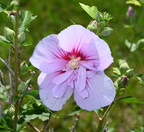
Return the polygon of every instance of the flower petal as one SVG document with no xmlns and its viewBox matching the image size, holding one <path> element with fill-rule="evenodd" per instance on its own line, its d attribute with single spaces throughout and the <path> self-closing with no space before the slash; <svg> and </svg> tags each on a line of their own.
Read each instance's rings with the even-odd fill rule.
<svg viewBox="0 0 144 132">
<path fill-rule="evenodd" d="M 113 83 L 110 78 L 106 76 L 103 72 L 100 72 L 93 77 L 94 78 L 87 79 L 87 83 L 86 88 L 89 94 L 89 96 L 88 97 L 84 99 L 80 97 L 78 92 L 77 91 L 76 89 L 74 92 L 74 98 L 77 104 L 78 105 L 83 109 L 85 109 L 89 111 L 95 110 L 96 109 L 100 109 L 100 108 L 108 105 L 112 103 L 114 99 L 115 95 L 115 89 Z"/>
<path fill-rule="evenodd" d="M 54 60 L 54 61 L 50 63 L 46 62 L 42 62 L 39 67 L 40 70 L 45 73 L 49 74 L 54 72 L 63 70 L 68 62 L 69 61 L 67 61 L 63 59 L 58 59 Z"/>
<path fill-rule="evenodd" d="M 57 35 L 51 35 L 47 37 L 46 37 L 42 40 L 40 41 L 36 47 L 32 56 L 30 59 L 30 61 L 32 64 L 34 66 L 38 68 L 39 68 L 40 63 L 44 61 L 45 62 L 54 62 L 52 61 L 56 59 L 65 58 L 67 56 L 67 52 L 66 52 L 59 47 L 59 42 L 57 38 Z"/>
<path fill-rule="evenodd" d="M 61 75 L 56 76 L 52 82 L 54 84 L 58 85 L 62 83 L 68 79 L 71 75 L 73 72 L 71 69 L 70 71 L 66 71 L 66 72 L 59 74 Z"/>
<path fill-rule="evenodd" d="M 65 81 L 64 83 L 57 85 L 56 84 L 53 88 L 53 96 L 56 98 L 61 98 L 64 94 L 66 91 L 68 87 L 67 83 Z"/>
<path fill-rule="evenodd" d="M 61 98 L 56 98 L 53 96 L 53 92 L 54 84 L 51 83 L 54 78 L 55 78 L 56 74 L 48 74 L 40 85 L 39 92 L 40 98 L 45 106 L 50 109 L 54 111 L 58 111 L 58 110 L 62 109 L 62 107 L 70 97 L 72 95 L 73 91 L 72 89 L 67 87 L 67 89 Z"/>
<path fill-rule="evenodd" d="M 61 48 L 68 52 L 71 52 L 73 50 L 78 51 L 80 50 L 84 43 L 89 43 L 93 37 L 96 37 L 96 35 L 92 32 L 89 30 L 85 28 L 80 25 L 72 25 L 70 26 L 64 30 L 59 33 L 58 35 L 59 43 Z"/>
<path fill-rule="evenodd" d="M 96 45 L 97 51 L 97 53 L 99 57 L 99 64 L 95 63 L 95 65 L 100 71 L 106 69 L 108 66 L 109 68 L 109 66 L 113 61 L 113 57 L 111 56 L 111 52 L 109 47 L 107 43 L 103 40 L 99 38 L 95 39 L 94 40 Z"/>
<path fill-rule="evenodd" d="M 83 67 L 81 65 L 78 71 L 78 74 L 76 84 L 76 89 L 79 91 L 83 91 L 85 89 L 86 79 L 86 69 Z"/>
</svg>

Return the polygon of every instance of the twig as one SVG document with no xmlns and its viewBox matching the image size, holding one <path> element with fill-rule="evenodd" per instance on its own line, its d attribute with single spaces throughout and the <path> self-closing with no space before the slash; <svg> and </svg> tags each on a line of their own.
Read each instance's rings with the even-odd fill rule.
<svg viewBox="0 0 144 132">
<path fill-rule="evenodd" d="M 14 76 L 14 72 L 13 71 L 5 61 L 0 57 L 0 61 L 6 66 L 13 76 Z"/>
<path fill-rule="evenodd" d="M 27 123 L 32 129 L 33 127 L 33 131 L 34 130 L 37 132 L 41 132 L 38 128 L 34 126 L 29 122 Z"/>
<path fill-rule="evenodd" d="M 10 70 L 9 72 L 9 76 L 10 88 L 9 99 L 9 103 L 12 104 L 13 102 L 14 86 L 14 78 L 13 80 L 14 76 L 15 75 L 11 74 Z M 11 58 L 12 50 L 12 46 L 10 46 L 10 48 L 8 58 L 7 64 L 10 68 L 11 66 Z"/>
<path fill-rule="evenodd" d="M 5 81 L 2 70 L 0 68 L 0 72 L 2 83 L 5 87 L 6 86 Z"/>
<path fill-rule="evenodd" d="M 15 76 L 15 74 L 11 68 L 7 63 L 8 62 L 4 61 L 0 56 L 0 61 L 7 67 L 9 71 L 12 75 L 13 76 Z M 23 82 L 22 81 L 19 77 L 18 80 L 19 82 Z"/>
<path fill-rule="evenodd" d="M 109 105 L 104 114 L 102 117 L 103 118 L 99 118 L 99 122 L 98 126 L 96 130 L 96 132 L 100 132 L 101 129 L 105 118 L 112 106 L 113 106 L 114 102 L 110 105 Z"/>
<path fill-rule="evenodd" d="M 78 121 L 80 117 L 80 116 L 81 115 L 77 114 L 74 124 L 72 127 L 70 132 L 74 132 L 76 128 Z"/>
</svg>

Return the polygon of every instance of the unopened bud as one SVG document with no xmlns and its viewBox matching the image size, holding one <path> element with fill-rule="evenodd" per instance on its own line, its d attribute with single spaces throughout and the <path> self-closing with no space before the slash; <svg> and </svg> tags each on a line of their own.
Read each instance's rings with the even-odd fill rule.
<svg viewBox="0 0 144 132">
<path fill-rule="evenodd" d="M 126 71 L 126 75 L 128 78 L 133 77 L 134 73 L 134 70 L 133 69 L 129 69 Z"/>
<path fill-rule="evenodd" d="M 104 37 L 106 37 L 112 34 L 113 30 L 111 27 L 103 27 L 105 28 L 101 31 L 101 35 Z"/>
<path fill-rule="evenodd" d="M 17 12 L 17 10 L 15 9 L 11 11 L 9 15 L 11 16 L 12 14 L 14 17 Z"/>
<path fill-rule="evenodd" d="M 135 12 L 132 6 L 129 6 L 128 8 L 127 15 L 130 17 L 134 17 L 135 13 Z"/>
<path fill-rule="evenodd" d="M 87 28 L 91 31 L 95 33 L 97 32 L 98 24 L 99 23 L 95 20 L 92 20 L 94 21 L 91 21 Z"/>
<path fill-rule="evenodd" d="M 118 82 L 118 86 L 119 88 L 123 88 L 126 87 L 126 86 L 128 82 L 128 77 L 126 76 L 125 76 L 121 77 L 121 78 Z"/>
<path fill-rule="evenodd" d="M 119 60 L 118 65 L 118 66 L 120 70 L 121 74 L 125 74 L 126 72 L 129 68 L 128 64 L 127 64 L 126 60 Z"/>
</svg>

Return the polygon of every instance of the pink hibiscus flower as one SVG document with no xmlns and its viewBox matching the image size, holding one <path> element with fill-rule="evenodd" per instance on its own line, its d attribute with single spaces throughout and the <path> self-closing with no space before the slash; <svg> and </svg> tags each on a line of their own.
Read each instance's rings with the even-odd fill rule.
<svg viewBox="0 0 144 132">
<path fill-rule="evenodd" d="M 113 61 L 109 47 L 106 42 L 101 39 L 96 35 L 92 32 L 85 28 L 79 25 L 72 25 L 62 31 L 57 35 L 50 35 L 46 37 L 38 43 L 30 60 L 33 66 L 37 67 L 41 72 L 38 78 L 39 92 L 40 97 L 44 105 L 46 105 L 50 109 L 54 111 L 60 110 L 73 93 L 74 95 L 74 99 L 79 107 L 86 110 L 91 111 L 108 105 L 112 103 L 114 99 L 115 95 L 115 89 L 113 83 L 110 78 L 105 75 L 103 71 L 110 65 Z"/>
</svg>

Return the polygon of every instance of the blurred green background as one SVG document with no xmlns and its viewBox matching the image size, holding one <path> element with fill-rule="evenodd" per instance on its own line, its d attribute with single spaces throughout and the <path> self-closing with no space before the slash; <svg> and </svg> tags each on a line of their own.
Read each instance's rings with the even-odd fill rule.
<svg viewBox="0 0 144 132">
<path fill-rule="evenodd" d="M 126 59 L 128 62 L 131 68 L 134 68 L 136 74 L 144 73 L 144 52 L 140 50 L 131 53 L 126 46 L 124 42 L 127 38 L 131 42 L 137 42 L 140 38 L 144 38 L 144 7 L 133 6 L 135 10 L 138 15 L 136 29 L 134 32 L 132 29 L 124 28 L 124 24 L 129 24 L 129 21 L 127 20 L 126 13 L 129 5 L 127 5 L 125 0 L 112 0 L 110 1 L 104 0 L 46 0 L 21 0 L 20 5 L 20 9 L 28 10 L 38 17 L 30 24 L 29 29 L 30 30 L 27 34 L 27 41 L 34 43 L 28 47 L 24 47 L 22 50 L 22 60 L 28 61 L 36 45 L 40 40 L 48 35 L 52 34 L 56 34 L 68 26 L 72 24 L 72 21 L 76 23 L 76 24 L 80 24 L 86 27 L 92 19 L 86 14 L 84 10 L 80 7 L 79 2 L 92 6 L 93 5 L 98 7 L 99 11 L 103 12 L 107 12 L 111 14 L 113 18 L 110 23 L 110 25 L 114 30 L 113 34 L 109 37 L 104 38 L 109 45 L 111 49 L 115 62 L 105 72 L 114 80 L 116 79 L 112 76 L 112 67 L 116 65 L 116 60 L 121 59 Z M 119 103 L 119 104 L 114 105 L 107 119 L 109 127 L 109 132 L 128 132 L 135 128 L 139 128 L 144 125 L 144 105 L 140 104 Z M 71 117 L 67 116 L 76 106 L 72 97 L 67 103 L 62 110 L 57 113 L 60 118 L 56 119 L 52 118 L 50 121 L 50 126 L 57 132 L 68 132 L 70 127 L 74 124 L 75 116 Z M 94 112 L 84 111 L 80 113 L 80 119 L 76 128 L 76 132 L 94 132 L 96 128 L 97 122 L 97 118 Z M 127 88 L 127 95 L 131 95 L 136 97 L 142 101 L 144 101 L 144 89 L 138 82 L 135 77 L 131 79 Z M 3 28 L 10 25 L 10 22 L 7 20 L 7 16 L 1 12 L 0 17 L 0 34 L 3 35 Z M 0 56 L 6 60 L 8 53 L 8 49 L 0 45 Z M 6 4 L 11 2 L 10 0 L 2 0 L 0 1 Z M 35 89 L 38 89 L 35 79 L 33 81 Z M 0 63 L 1 69 L 5 70 L 5 67 Z M 38 126 L 42 125 L 38 122 L 34 122 Z M 37 74 L 35 78 L 38 76 L 39 72 L 37 69 Z M 33 132 L 29 127 L 29 131 Z"/>
</svg>

